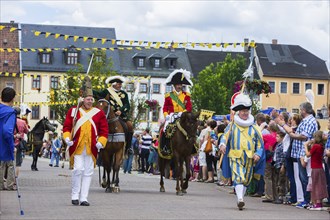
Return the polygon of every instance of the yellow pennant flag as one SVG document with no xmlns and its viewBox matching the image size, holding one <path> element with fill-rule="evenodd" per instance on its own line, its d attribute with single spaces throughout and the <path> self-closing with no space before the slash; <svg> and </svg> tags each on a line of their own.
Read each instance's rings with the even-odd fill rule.
<svg viewBox="0 0 330 220">
<path fill-rule="evenodd" d="M 241 46 L 244 47 L 245 45 L 244 41 L 242 44 L 241 42 Z"/>
<path fill-rule="evenodd" d="M 88 39 L 89 38 L 85 36 L 84 38 L 83 36 L 83 40 L 85 43 Z"/>
<path fill-rule="evenodd" d="M 122 47 L 118 47 L 119 50 L 124 50 L 124 48 Z"/>
<path fill-rule="evenodd" d="M 112 45 L 114 45 L 116 42 L 116 40 L 114 39 L 111 40 Z"/>
<path fill-rule="evenodd" d="M 138 43 L 140 46 L 143 42 L 142 41 L 138 41 Z"/>
<path fill-rule="evenodd" d="M 173 45 L 174 48 L 178 48 L 178 43 L 176 41 Z"/>
<path fill-rule="evenodd" d="M 194 48 L 196 44 L 197 43 L 193 43 L 190 45 Z"/>
<path fill-rule="evenodd" d="M 64 40 L 67 40 L 69 37 L 69 35 L 64 35 Z"/>
<path fill-rule="evenodd" d="M 114 51 L 114 48 L 108 48 L 112 51 Z"/>
<path fill-rule="evenodd" d="M 5 27 L 6 26 L 0 25 L 0 31 L 4 29 Z"/>
<path fill-rule="evenodd" d="M 43 52 L 43 49 L 40 48 L 36 49 L 40 52 Z"/>
<path fill-rule="evenodd" d="M 45 38 L 48 38 L 49 37 L 51 33 L 50 32 L 46 32 L 45 34 Z"/>
<path fill-rule="evenodd" d="M 216 43 L 216 47 L 220 47 L 222 45 L 220 43 Z"/>
<path fill-rule="evenodd" d="M 24 75 L 22 72 L 19 76 L 22 78 Z"/>
<path fill-rule="evenodd" d="M 211 43 L 207 43 L 209 44 L 207 45 L 210 50 L 212 48 L 212 44 Z"/>
<path fill-rule="evenodd" d="M 73 38 L 75 43 L 77 40 L 78 38 L 79 40 L 79 36 L 74 36 Z"/>
<path fill-rule="evenodd" d="M 16 77 L 17 73 L 12 73 L 12 76 L 15 77 Z"/>
<path fill-rule="evenodd" d="M 34 32 L 35 36 L 38 36 L 42 33 L 40 31 L 36 31 Z"/>
<path fill-rule="evenodd" d="M 32 48 L 31 47 L 30 51 L 35 52 L 36 52 L 36 49 Z"/>
<path fill-rule="evenodd" d="M 107 39 L 106 38 L 102 38 L 101 43 L 104 44 L 105 43 Z"/>
<path fill-rule="evenodd" d="M 56 33 L 55 35 L 55 39 L 56 39 L 61 35 L 57 33 Z"/>
<path fill-rule="evenodd" d="M 29 50 L 27 48 L 23 48 L 23 51 L 26 52 Z"/>
<path fill-rule="evenodd" d="M 237 43 L 233 43 L 233 47 L 236 48 Z"/>
<path fill-rule="evenodd" d="M 9 72 L 7 72 L 6 71 L 5 76 L 9 76 Z"/>
<path fill-rule="evenodd" d="M 46 49 L 47 52 L 51 52 L 52 50 L 49 48 Z"/>
<path fill-rule="evenodd" d="M 129 45 L 132 45 L 134 41 L 131 40 L 129 43 L 131 44 Z"/>
<path fill-rule="evenodd" d="M 224 48 L 227 48 L 229 44 L 230 43 L 225 43 L 224 46 Z"/>
<path fill-rule="evenodd" d="M 129 50 L 132 50 L 134 48 L 131 47 L 129 47 L 125 49 Z"/>
<path fill-rule="evenodd" d="M 106 48 L 101 48 L 101 50 L 106 51 L 108 49 Z"/>
<path fill-rule="evenodd" d="M 137 50 L 142 50 L 142 48 L 140 47 L 136 47 Z"/>
<path fill-rule="evenodd" d="M 15 52 L 20 52 L 20 49 L 19 48 L 15 48 Z"/>
<path fill-rule="evenodd" d="M 159 42 L 157 42 L 155 46 L 155 48 L 159 48 L 161 43 Z"/>
<path fill-rule="evenodd" d="M 0 48 L 0 52 L 4 52 L 5 50 L 2 48 Z"/>
<path fill-rule="evenodd" d="M 92 41 L 92 43 L 95 43 L 97 40 L 97 38 L 93 38 Z"/>
<path fill-rule="evenodd" d="M 147 44 L 149 48 L 150 46 L 152 43 L 153 42 L 148 42 Z"/>
<path fill-rule="evenodd" d="M 10 27 L 10 32 L 12 32 L 18 29 L 14 27 L 12 27 L 11 29 Z"/>
<path fill-rule="evenodd" d="M 13 52 L 11 48 L 7 48 L 8 53 L 9 52 Z"/>
</svg>

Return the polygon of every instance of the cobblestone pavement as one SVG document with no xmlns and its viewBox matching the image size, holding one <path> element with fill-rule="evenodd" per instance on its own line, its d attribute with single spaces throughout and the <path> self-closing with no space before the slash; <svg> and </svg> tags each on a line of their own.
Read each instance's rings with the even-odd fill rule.
<svg viewBox="0 0 330 220">
<path fill-rule="evenodd" d="M 298 209 L 287 205 L 263 204 L 260 198 L 245 197 L 246 207 L 242 212 L 237 210 L 235 196 L 229 193 L 231 187 L 219 187 L 211 183 L 190 182 L 187 195 L 182 196 L 175 196 L 175 180 L 165 180 L 166 193 L 159 193 L 159 176 L 151 176 L 134 172 L 127 174 L 120 173 L 120 193 L 105 193 L 104 189 L 99 186 L 98 179 L 98 168 L 95 169 L 88 200 L 92 205 L 88 207 L 76 206 L 71 205 L 71 173 L 66 162 L 65 168 L 48 167 L 49 159 L 40 158 L 38 162 L 39 172 L 34 172 L 30 170 L 32 159 L 27 156 L 24 160 L 19 179 L 22 209 L 25 215 L 20 215 L 20 211 L 17 192 L 13 191 L 0 191 L 0 200 L 1 220 L 12 219 L 123 219 L 301 219 L 329 219 L 329 213 L 325 211 L 311 211 Z"/>
</svg>

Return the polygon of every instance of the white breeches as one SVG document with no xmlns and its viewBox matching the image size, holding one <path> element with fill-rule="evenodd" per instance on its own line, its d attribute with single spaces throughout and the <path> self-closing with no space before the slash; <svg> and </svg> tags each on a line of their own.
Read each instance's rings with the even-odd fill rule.
<svg viewBox="0 0 330 220">
<path fill-rule="evenodd" d="M 86 148 L 81 155 L 74 155 L 74 165 L 72 173 L 72 200 L 78 200 L 78 199 L 82 202 L 87 200 L 90 185 L 92 176 L 94 171 L 94 162 L 91 155 L 87 155 L 86 152 Z"/>
</svg>

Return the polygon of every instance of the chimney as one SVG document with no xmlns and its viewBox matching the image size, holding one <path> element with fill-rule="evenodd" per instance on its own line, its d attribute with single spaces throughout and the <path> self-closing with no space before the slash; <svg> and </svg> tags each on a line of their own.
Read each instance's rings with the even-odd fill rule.
<svg viewBox="0 0 330 220">
<path fill-rule="evenodd" d="M 272 44 L 277 45 L 278 44 L 278 40 L 276 39 L 272 39 Z"/>
<path fill-rule="evenodd" d="M 248 48 L 249 40 L 248 38 L 244 38 L 244 52 L 248 52 Z"/>
</svg>

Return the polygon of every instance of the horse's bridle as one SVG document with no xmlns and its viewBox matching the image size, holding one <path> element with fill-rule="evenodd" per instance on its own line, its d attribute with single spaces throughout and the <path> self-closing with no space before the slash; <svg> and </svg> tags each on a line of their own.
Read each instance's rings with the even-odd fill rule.
<svg viewBox="0 0 330 220">
<path fill-rule="evenodd" d="M 111 108 L 110 103 L 108 100 L 104 99 L 100 99 L 99 98 L 98 103 L 102 102 L 106 102 L 108 105 L 107 114 L 106 112 L 106 117 L 108 120 L 108 116 L 110 112 L 110 106 Z"/>
<path fill-rule="evenodd" d="M 108 118 L 110 111 L 111 106 L 109 101 L 105 99 L 100 99 L 98 100 L 99 104 L 101 102 L 106 102 L 108 105 L 107 114 L 106 112 L 106 117 L 108 120 L 108 123 L 112 123 L 119 120 L 119 116 L 115 117 L 116 118 L 109 119 Z"/>
</svg>

